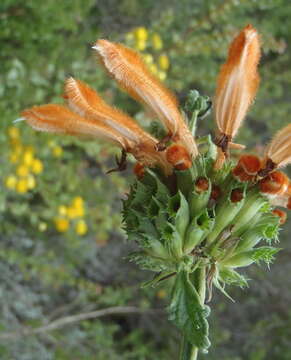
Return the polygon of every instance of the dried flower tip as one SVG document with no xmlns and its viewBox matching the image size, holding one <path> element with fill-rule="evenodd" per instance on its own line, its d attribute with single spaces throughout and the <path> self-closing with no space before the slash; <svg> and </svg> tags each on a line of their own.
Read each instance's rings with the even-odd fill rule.
<svg viewBox="0 0 291 360">
<path fill-rule="evenodd" d="M 215 201 L 217 201 L 221 195 L 222 193 L 220 187 L 217 185 L 213 184 L 212 187 L 210 198 L 211 199 Z"/>
<path fill-rule="evenodd" d="M 291 195 L 288 199 L 287 206 L 288 209 L 291 210 Z"/>
<path fill-rule="evenodd" d="M 239 160 L 236 166 L 232 171 L 233 175 L 236 177 L 241 181 L 251 181 L 255 179 L 257 174 L 261 167 L 261 161 L 257 156 L 253 155 L 242 155 Z"/>
<path fill-rule="evenodd" d="M 279 209 L 275 209 L 271 212 L 275 215 L 279 217 L 280 217 L 280 224 L 282 225 L 286 222 L 287 218 L 287 216 L 286 212 Z"/>
<path fill-rule="evenodd" d="M 267 147 L 265 153 L 265 163 L 270 159 L 275 165 L 275 167 L 280 168 L 285 166 L 291 163 L 291 123 L 278 132 L 274 137 L 271 142 Z"/>
<path fill-rule="evenodd" d="M 234 203 L 241 201 L 243 199 L 244 195 L 243 191 L 240 189 L 233 189 L 231 193 L 230 198 L 231 202 Z"/>
<path fill-rule="evenodd" d="M 201 193 L 207 191 L 209 187 L 209 182 L 207 178 L 203 177 L 200 177 L 196 180 L 195 185 L 195 191 L 199 193 Z"/>
<path fill-rule="evenodd" d="M 255 96 L 259 81 L 259 77 L 257 71 L 257 67 L 260 56 L 260 48 L 259 37 L 256 30 L 251 25 L 247 25 L 233 41 L 229 49 L 228 58 L 226 62 L 222 67 L 219 74 L 217 85 L 215 104 L 215 116 L 218 129 L 221 135 L 228 135 L 228 142 L 232 141 L 236 134 L 245 116 L 247 111 Z"/>
<path fill-rule="evenodd" d="M 145 173 L 145 169 L 144 165 L 138 162 L 134 165 L 133 171 L 136 176 L 138 179 L 142 179 L 144 177 Z"/>
<path fill-rule="evenodd" d="M 198 152 L 197 146 L 179 110 L 177 101 L 175 97 L 149 70 L 138 53 L 120 44 L 110 42 L 106 40 L 98 40 L 94 47 L 100 57 L 101 61 L 111 76 L 117 81 L 119 85 L 133 97 L 139 101 L 149 106 L 162 122 L 167 130 L 175 140 L 180 142 L 186 147 L 188 151 L 193 157 L 197 156 Z"/>
<path fill-rule="evenodd" d="M 260 191 L 263 193 L 273 195 L 279 195 L 284 194 L 287 189 L 288 189 L 289 181 L 288 177 L 283 173 L 279 171 L 275 171 L 270 174 L 261 180 L 260 179 L 259 185 Z"/>
<path fill-rule="evenodd" d="M 182 145 L 176 144 L 174 144 L 167 148 L 166 152 L 166 156 L 167 160 L 170 164 L 174 166 L 175 169 L 180 170 L 184 170 L 188 169 L 192 166 L 192 162 L 190 157 L 186 149 Z"/>
</svg>

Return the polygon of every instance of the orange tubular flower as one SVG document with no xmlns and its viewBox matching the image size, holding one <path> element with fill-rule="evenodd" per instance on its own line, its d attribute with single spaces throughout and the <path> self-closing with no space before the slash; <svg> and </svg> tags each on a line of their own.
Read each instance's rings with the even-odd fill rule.
<svg viewBox="0 0 291 360">
<path fill-rule="evenodd" d="M 260 57 L 260 46 L 259 37 L 256 30 L 250 25 L 247 25 L 233 41 L 229 49 L 227 62 L 222 67 L 218 78 L 215 102 L 215 116 L 218 129 L 218 133 L 216 143 L 218 147 L 218 156 L 216 166 L 217 169 L 222 167 L 228 147 L 237 148 L 242 148 L 242 145 L 231 143 L 236 134 L 245 116 L 247 111 L 255 96 L 259 82 L 259 76 L 257 72 L 257 67 Z"/>
<path fill-rule="evenodd" d="M 84 136 L 92 138 L 98 138 L 109 141 L 120 147 L 126 151 L 133 154 L 136 158 L 147 166 L 153 166 L 157 165 L 161 167 L 167 175 L 171 172 L 171 167 L 165 159 L 165 154 L 157 152 L 156 148 L 158 141 L 145 132 L 135 124 L 134 131 L 129 126 L 125 126 L 122 120 L 126 119 L 130 125 L 131 119 L 126 117 L 126 115 L 112 108 L 106 104 L 100 99 L 99 114 L 96 109 L 95 117 L 84 117 L 71 111 L 67 108 L 60 105 L 50 104 L 39 106 L 35 106 L 22 112 L 23 117 L 33 128 L 37 130 L 71 135 Z M 106 119 L 111 120 L 111 123 L 105 121 Z M 95 103 L 96 107 L 98 107 L 98 103 Z M 121 124 L 117 123 L 120 119 Z"/>
<path fill-rule="evenodd" d="M 259 173 L 260 176 L 265 176 L 275 168 L 281 168 L 291 163 L 291 123 L 278 132 L 274 137 L 271 142 L 267 147 L 265 152 L 264 163 L 264 167 Z"/>
<path fill-rule="evenodd" d="M 140 56 L 134 51 L 120 44 L 110 42 L 106 40 L 98 40 L 93 48 L 97 51 L 102 63 L 111 76 L 117 81 L 119 85 L 133 97 L 144 104 L 148 105 L 161 121 L 164 125 L 172 139 L 185 147 L 190 155 L 194 158 L 198 155 L 198 150 L 194 139 L 186 124 L 182 115 L 178 107 L 177 101 L 174 95 L 150 72 Z"/>
</svg>

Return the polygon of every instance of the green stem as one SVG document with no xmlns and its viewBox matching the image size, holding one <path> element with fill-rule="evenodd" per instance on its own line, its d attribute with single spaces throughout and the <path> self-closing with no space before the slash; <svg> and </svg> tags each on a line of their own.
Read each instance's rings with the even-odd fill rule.
<svg viewBox="0 0 291 360">
<path fill-rule="evenodd" d="M 193 274 L 192 276 L 194 285 L 199 294 L 201 303 L 203 306 L 205 301 L 206 287 L 206 269 L 207 268 L 203 267 L 202 268 L 198 268 Z M 199 351 L 197 347 L 192 345 L 190 342 L 188 342 L 185 336 L 183 336 L 182 341 L 180 355 L 180 359 L 178 360 L 197 360 L 198 356 L 198 351 Z"/>
</svg>

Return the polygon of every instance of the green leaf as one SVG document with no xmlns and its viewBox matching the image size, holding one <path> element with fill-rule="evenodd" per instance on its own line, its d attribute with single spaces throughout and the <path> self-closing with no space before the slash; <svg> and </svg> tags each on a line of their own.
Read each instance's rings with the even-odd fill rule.
<svg viewBox="0 0 291 360">
<path fill-rule="evenodd" d="M 210 342 L 208 338 L 208 323 L 206 319 L 210 311 L 208 306 L 201 305 L 199 295 L 194 287 L 189 280 L 189 273 L 182 271 L 177 274 L 176 281 L 173 288 L 171 303 L 168 309 L 169 313 L 169 320 L 173 321 L 179 329 L 181 329 L 189 342 L 200 349 L 205 350 L 210 346 Z"/>
<path fill-rule="evenodd" d="M 248 279 L 247 279 L 236 271 L 230 268 L 227 268 L 223 267 L 219 272 L 219 277 L 221 281 L 229 285 L 234 285 L 244 288 L 248 286 Z"/>
</svg>

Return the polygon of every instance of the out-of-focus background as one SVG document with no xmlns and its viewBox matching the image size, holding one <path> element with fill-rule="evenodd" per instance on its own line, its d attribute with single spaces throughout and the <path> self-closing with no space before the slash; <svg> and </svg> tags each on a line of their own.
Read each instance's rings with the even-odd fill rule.
<svg viewBox="0 0 291 360">
<path fill-rule="evenodd" d="M 286 0 L 79 0 L 70 1 L 1 0 L 0 9 L 0 174 L 1 178 L 0 207 L 0 310 L 0 359 L 10 360 L 161 359 L 177 359 L 179 335 L 168 321 L 166 314 L 149 310 L 164 307 L 168 302 L 169 288 L 140 289 L 139 284 L 152 276 L 125 260 L 132 245 L 126 243 L 121 227 L 121 201 L 133 180 L 131 164 L 126 172 L 106 175 L 106 171 L 114 167 L 114 156 L 119 152 L 107 145 L 34 132 L 24 123 L 13 124 L 21 109 L 44 103 L 63 103 L 62 92 L 64 80 L 71 75 L 85 81 L 99 91 L 107 101 L 125 110 L 145 125 L 149 123 L 150 114 L 116 87 L 97 62 L 91 46 L 98 37 L 122 42 L 140 51 L 152 72 L 176 92 L 182 105 L 189 90 L 194 89 L 213 97 L 218 68 L 225 60 L 229 43 L 239 29 L 252 22 L 262 36 L 263 55 L 260 66 L 261 84 L 257 98 L 239 134 L 238 141 L 259 153 L 275 131 L 290 122 L 291 66 L 291 2 Z M 210 320 L 212 346 L 208 354 L 200 357 L 211 360 L 291 360 L 291 249 L 287 223 L 281 234 L 280 252 L 270 270 L 265 267 L 251 266 L 247 273 L 251 279 L 249 290 L 229 289 L 230 294 L 236 299 L 235 303 L 215 292 Z M 84 320 L 74 317 L 75 322 L 64 327 L 64 318 L 90 312 L 98 309 L 108 309 L 109 315 Z M 199 124 L 199 134 L 214 130 L 213 116 L 209 116 Z M 138 313 L 110 314 L 112 307 L 134 307 Z M 37 328 L 36 334 L 27 334 Z M 50 330 L 52 323 L 58 326 Z"/>
</svg>

